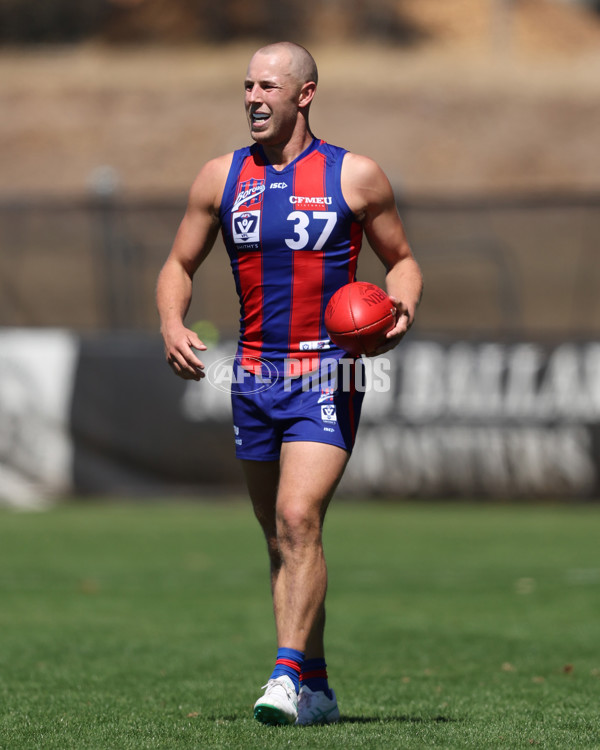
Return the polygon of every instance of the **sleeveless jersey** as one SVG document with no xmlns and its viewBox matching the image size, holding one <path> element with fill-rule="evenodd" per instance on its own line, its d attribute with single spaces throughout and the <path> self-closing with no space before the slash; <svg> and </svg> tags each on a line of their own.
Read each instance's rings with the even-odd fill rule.
<svg viewBox="0 0 600 750">
<path fill-rule="evenodd" d="M 302 361 L 302 370 L 315 369 L 321 356 L 340 357 L 343 353 L 329 341 L 324 325 L 324 312 L 330 298 L 340 286 L 355 280 L 358 254 L 362 243 L 362 229 L 343 197 L 341 189 L 341 168 L 345 150 L 315 139 L 295 160 L 280 171 L 275 170 L 268 162 L 259 144 L 235 151 L 224 190 L 220 212 L 223 238 L 230 260 L 240 304 L 240 332 L 238 354 L 244 367 L 255 370 L 257 359 L 266 359 L 282 373 L 286 360 Z"/>
</svg>

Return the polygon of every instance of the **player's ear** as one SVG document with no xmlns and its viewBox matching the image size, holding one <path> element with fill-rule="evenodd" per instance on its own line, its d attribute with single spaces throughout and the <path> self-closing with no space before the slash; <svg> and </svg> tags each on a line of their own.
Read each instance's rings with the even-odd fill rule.
<svg viewBox="0 0 600 750">
<path fill-rule="evenodd" d="M 307 107 L 311 102 L 316 92 L 316 82 L 308 82 L 303 84 L 300 90 L 298 98 L 298 102 L 300 107 Z"/>
</svg>

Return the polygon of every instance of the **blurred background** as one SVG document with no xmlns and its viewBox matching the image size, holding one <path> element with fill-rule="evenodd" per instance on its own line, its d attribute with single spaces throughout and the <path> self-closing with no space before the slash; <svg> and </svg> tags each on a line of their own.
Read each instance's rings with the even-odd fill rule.
<svg viewBox="0 0 600 750">
<path fill-rule="evenodd" d="M 311 122 L 317 136 L 377 160 L 391 179 L 413 249 L 425 276 L 425 293 L 415 327 L 391 359 L 390 388 L 367 395 L 360 438 L 343 487 L 345 492 L 394 497 L 547 498 L 594 500 L 600 488 L 600 269 L 597 246 L 600 235 L 600 4 L 591 0 L 329 0 L 243 2 L 196 0 L 0 0 L 0 503 L 36 507 L 55 498 L 127 493 L 143 497 L 166 492 L 200 495 L 239 489 L 242 479 L 234 459 L 227 399 L 214 388 L 175 381 L 164 363 L 154 302 L 154 285 L 184 211 L 189 186 L 205 160 L 248 143 L 241 86 L 249 57 L 259 45 L 285 38 L 307 45 L 319 64 L 320 82 Z M 239 312 L 226 257 L 219 242 L 197 278 L 188 321 L 215 341 L 207 363 L 234 353 Z M 383 284 L 383 270 L 365 246 L 358 277 Z"/>
</svg>

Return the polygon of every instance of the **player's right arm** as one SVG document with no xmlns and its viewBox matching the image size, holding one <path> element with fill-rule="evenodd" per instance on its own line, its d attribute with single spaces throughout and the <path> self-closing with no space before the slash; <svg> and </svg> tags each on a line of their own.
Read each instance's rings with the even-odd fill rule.
<svg viewBox="0 0 600 750">
<path fill-rule="evenodd" d="M 204 376 L 204 365 L 191 348 L 205 350 L 205 346 L 196 334 L 185 326 L 184 320 L 192 298 L 192 287 L 194 274 L 212 249 L 220 227 L 219 209 L 225 184 L 232 159 L 232 153 L 208 162 L 199 173 L 190 190 L 187 208 L 178 230 L 169 255 L 158 277 L 156 298 L 167 361 L 175 373 L 185 379 L 198 380 Z"/>
</svg>

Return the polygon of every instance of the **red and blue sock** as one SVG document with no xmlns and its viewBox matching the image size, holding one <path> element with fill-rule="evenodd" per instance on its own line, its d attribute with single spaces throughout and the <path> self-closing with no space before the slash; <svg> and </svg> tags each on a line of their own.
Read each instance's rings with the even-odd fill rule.
<svg viewBox="0 0 600 750">
<path fill-rule="evenodd" d="M 328 682 L 328 676 L 326 666 L 325 658 L 315 658 L 305 660 L 302 665 L 302 669 L 300 677 L 300 685 L 308 687 L 312 692 L 323 691 L 330 700 L 332 696 L 332 692 L 329 687 Z"/>
<path fill-rule="evenodd" d="M 270 679 L 274 679 L 285 675 L 291 679 L 297 692 L 299 692 L 300 676 L 304 659 L 304 653 L 298 650 L 284 647 L 285 648 L 278 648 L 275 667 L 271 675 Z"/>
</svg>

